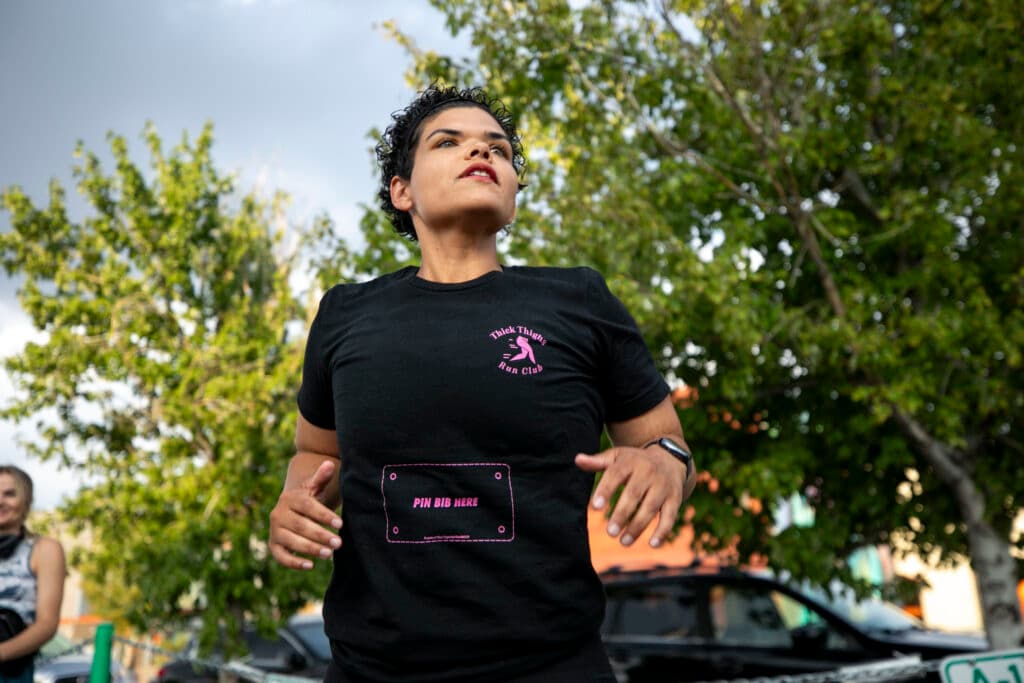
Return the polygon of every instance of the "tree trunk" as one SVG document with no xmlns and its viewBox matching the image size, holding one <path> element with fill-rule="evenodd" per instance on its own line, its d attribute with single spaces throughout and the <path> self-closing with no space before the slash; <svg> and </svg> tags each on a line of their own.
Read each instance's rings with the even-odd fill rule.
<svg viewBox="0 0 1024 683">
<path fill-rule="evenodd" d="M 1016 574 L 1014 564 L 1009 553 L 1009 544 L 996 533 L 994 529 L 980 518 L 967 522 L 968 528 L 967 533 L 972 567 L 976 578 L 987 638 L 992 649 L 1008 649 L 1018 647 L 1022 638 L 1020 608 L 1016 590 Z M 978 494 L 975 499 L 968 507 L 983 509 L 983 498 Z M 976 488 L 971 483 L 970 488 L 977 494 Z"/>
<path fill-rule="evenodd" d="M 985 499 L 954 449 L 936 439 L 912 416 L 893 406 L 893 418 L 910 441 L 933 468 L 937 475 L 952 491 L 967 529 L 968 546 L 981 604 L 983 621 L 989 645 L 993 649 L 1006 649 L 1018 647 L 1021 643 L 1022 635 L 1020 606 L 1016 591 L 1017 578 L 1015 564 L 1011 558 L 1009 540 L 1001 537 L 985 518 Z"/>
</svg>

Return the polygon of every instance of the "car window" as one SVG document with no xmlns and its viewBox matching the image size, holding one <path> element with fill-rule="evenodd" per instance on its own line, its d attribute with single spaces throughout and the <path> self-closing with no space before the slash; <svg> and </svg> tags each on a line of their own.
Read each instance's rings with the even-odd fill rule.
<svg viewBox="0 0 1024 683">
<path fill-rule="evenodd" d="M 771 596 L 787 629 L 791 630 L 803 626 L 820 624 L 825 621 L 821 615 L 806 605 L 786 595 L 773 590 Z"/>
<path fill-rule="evenodd" d="M 324 660 L 330 660 L 331 656 L 330 643 L 326 635 L 323 622 L 318 621 L 297 624 L 292 624 L 291 629 L 303 644 L 317 659 Z"/>
<path fill-rule="evenodd" d="M 753 588 L 728 585 L 713 585 L 709 593 L 709 606 L 714 640 L 723 644 L 763 647 L 781 647 L 788 648 L 793 644 L 790 634 L 769 592 Z"/>
<path fill-rule="evenodd" d="M 771 591 L 771 598 L 776 607 L 785 626 L 794 639 L 794 645 L 800 645 L 798 641 L 801 633 L 805 636 L 816 633 L 815 637 L 819 646 L 832 650 L 856 650 L 860 648 L 859 643 L 848 634 L 841 631 L 831 624 L 818 612 L 809 606 L 786 594 L 776 591 Z"/>
<path fill-rule="evenodd" d="M 890 603 L 872 597 L 858 599 L 851 589 L 836 583 L 829 591 L 805 585 L 801 591 L 815 600 L 824 603 L 858 626 L 868 630 L 886 630 L 890 631 L 919 630 L 924 628 L 924 624 Z"/>
<path fill-rule="evenodd" d="M 691 587 L 677 584 L 669 585 L 656 585 L 623 587 L 609 592 L 605 623 L 602 630 L 607 635 L 643 635 L 681 638 L 698 636 L 697 605 L 695 593 Z"/>
<path fill-rule="evenodd" d="M 715 585 L 709 593 L 709 603 L 714 639 L 724 644 L 775 648 L 844 651 L 857 651 L 861 647 L 853 637 L 838 629 L 811 607 L 780 591 L 749 586 Z"/>
<path fill-rule="evenodd" d="M 246 631 L 244 637 L 248 651 L 246 659 L 253 660 L 272 660 L 276 658 L 286 658 L 295 650 L 289 644 L 279 638 L 268 639 L 253 631 Z"/>
</svg>

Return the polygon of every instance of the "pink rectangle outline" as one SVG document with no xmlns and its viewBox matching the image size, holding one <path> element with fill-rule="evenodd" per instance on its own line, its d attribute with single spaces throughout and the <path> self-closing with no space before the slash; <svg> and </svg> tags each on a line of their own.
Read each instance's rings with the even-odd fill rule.
<svg viewBox="0 0 1024 683">
<path fill-rule="evenodd" d="M 383 506 L 386 520 L 385 539 L 387 543 L 421 544 L 447 542 L 482 543 L 488 542 L 497 543 L 506 543 L 515 540 L 515 507 L 511 481 L 511 467 L 505 463 L 488 463 L 409 463 L 386 465 L 382 468 L 381 489 Z M 391 525 L 388 513 L 386 497 L 384 490 L 386 474 L 389 468 L 412 467 L 501 467 L 506 470 L 512 518 L 511 523 L 511 536 L 506 539 L 481 539 L 463 538 L 459 536 L 433 536 L 423 540 L 410 541 L 402 540 L 390 540 L 388 532 Z"/>
</svg>

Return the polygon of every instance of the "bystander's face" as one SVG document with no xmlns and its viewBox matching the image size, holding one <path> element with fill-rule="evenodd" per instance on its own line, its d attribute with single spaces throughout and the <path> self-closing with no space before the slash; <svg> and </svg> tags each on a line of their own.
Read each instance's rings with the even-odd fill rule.
<svg viewBox="0 0 1024 683">
<path fill-rule="evenodd" d="M 19 532 L 27 516 L 27 501 L 21 487 L 12 475 L 6 474 L 0 474 L 0 534 L 15 534 Z"/>
<path fill-rule="evenodd" d="M 442 111 L 424 122 L 414 154 L 413 170 L 409 179 L 393 178 L 391 184 L 392 200 L 396 208 L 410 212 L 417 229 L 440 230 L 455 227 L 492 235 L 514 219 L 518 178 L 512 163 L 512 148 L 499 123 L 487 111 L 475 106 L 457 106 Z"/>
</svg>

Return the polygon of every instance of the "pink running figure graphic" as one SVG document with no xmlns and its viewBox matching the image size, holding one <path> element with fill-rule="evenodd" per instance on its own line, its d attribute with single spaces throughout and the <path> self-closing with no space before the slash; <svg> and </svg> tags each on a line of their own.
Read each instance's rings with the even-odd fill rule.
<svg viewBox="0 0 1024 683">
<path fill-rule="evenodd" d="M 524 336 L 520 335 L 516 337 L 515 344 L 509 344 L 509 348 L 514 349 L 519 349 L 519 353 L 514 356 L 511 354 L 503 354 L 503 358 L 507 359 L 510 363 L 528 358 L 532 365 L 538 365 L 528 338 Z"/>
</svg>

